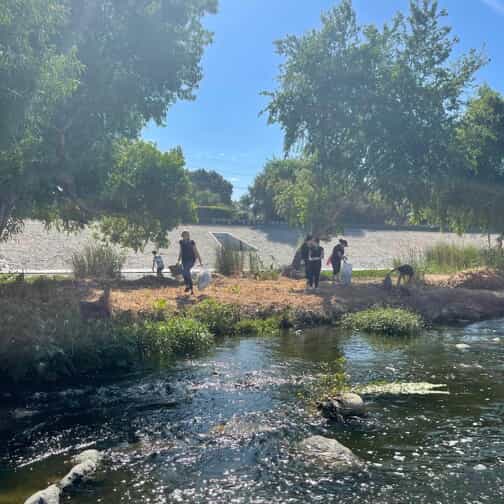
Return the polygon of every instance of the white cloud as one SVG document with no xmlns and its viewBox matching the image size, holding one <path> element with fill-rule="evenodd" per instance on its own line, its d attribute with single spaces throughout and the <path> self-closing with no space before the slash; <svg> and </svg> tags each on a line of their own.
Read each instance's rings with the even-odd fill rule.
<svg viewBox="0 0 504 504">
<path fill-rule="evenodd" d="M 498 13 L 502 15 L 504 15 L 504 1 L 500 0 L 481 0 L 482 2 L 491 8 Z"/>
</svg>

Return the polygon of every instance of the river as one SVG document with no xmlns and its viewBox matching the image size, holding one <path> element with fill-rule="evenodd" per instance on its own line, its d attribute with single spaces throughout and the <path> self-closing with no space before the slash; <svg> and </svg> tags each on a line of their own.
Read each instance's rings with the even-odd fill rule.
<svg viewBox="0 0 504 504">
<path fill-rule="evenodd" d="M 364 335 L 339 333 L 337 329 L 329 328 L 286 333 L 277 338 L 231 339 L 222 341 L 210 354 L 166 370 L 131 376 L 119 383 L 33 395 L 14 413 L 18 418 L 13 431 L 0 433 L 0 504 L 16 504 L 68 472 L 70 456 L 92 446 L 106 452 L 106 460 L 96 479 L 77 488 L 64 502 L 80 504 L 103 503 L 305 503 L 309 502 L 370 503 L 502 503 L 504 499 L 504 321 L 482 323 L 463 329 L 432 330 L 412 339 L 395 339 Z M 368 418 L 343 426 L 329 424 L 312 412 L 303 398 L 324 362 L 332 362 L 344 355 L 352 384 L 383 381 L 447 383 L 448 395 L 370 397 Z M 353 474 L 337 473 L 307 460 L 295 448 L 297 442 L 313 434 L 336 438 L 368 463 L 365 470 Z M 469 346 L 464 350 L 456 347 L 463 342 Z"/>
</svg>

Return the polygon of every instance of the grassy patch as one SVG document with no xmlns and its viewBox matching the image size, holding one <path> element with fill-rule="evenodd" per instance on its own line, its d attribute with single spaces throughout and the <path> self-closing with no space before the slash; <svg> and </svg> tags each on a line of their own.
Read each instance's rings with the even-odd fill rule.
<svg viewBox="0 0 504 504">
<path fill-rule="evenodd" d="M 422 319 L 419 315 L 404 309 L 396 308 L 385 308 L 377 307 L 355 313 L 346 315 L 342 321 L 342 326 L 348 329 L 372 333 L 392 335 L 402 335 L 415 334 L 425 327 Z"/>
<path fill-rule="evenodd" d="M 352 273 L 352 279 L 382 279 L 389 273 L 390 269 L 380 269 L 376 270 L 354 270 Z M 321 273 L 321 277 L 329 280 L 333 280 L 333 275 L 332 271 L 324 271 Z"/>
</svg>

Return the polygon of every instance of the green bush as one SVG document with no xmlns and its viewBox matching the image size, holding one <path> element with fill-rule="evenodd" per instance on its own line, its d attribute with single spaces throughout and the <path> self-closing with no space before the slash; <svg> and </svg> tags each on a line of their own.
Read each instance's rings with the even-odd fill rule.
<svg viewBox="0 0 504 504">
<path fill-rule="evenodd" d="M 163 322 L 147 322 L 144 327 L 151 355 L 157 353 L 164 358 L 169 358 L 172 356 L 184 356 L 196 354 L 210 348 L 214 341 L 213 336 L 207 327 L 198 321 L 190 318 L 180 317 L 175 317 Z"/>
<path fill-rule="evenodd" d="M 372 333 L 392 335 L 405 335 L 417 333 L 424 327 L 424 323 L 422 319 L 419 315 L 404 309 L 398 308 L 386 308 L 377 307 L 359 312 L 345 315 L 342 321 L 342 326 L 348 329 Z"/>
<path fill-rule="evenodd" d="M 245 319 L 241 320 L 235 325 L 234 330 L 235 334 L 245 336 L 274 336 L 280 333 L 281 325 L 281 320 L 275 317 L 271 317 L 266 319 Z"/>
<path fill-rule="evenodd" d="M 215 335 L 220 336 L 231 333 L 235 325 L 239 321 L 240 317 L 238 308 L 232 305 L 220 303 L 212 299 L 207 299 L 192 307 L 188 312 L 188 316 L 207 326 L 210 331 Z"/>
<path fill-rule="evenodd" d="M 72 255 L 71 262 L 73 272 L 75 277 L 80 279 L 85 278 L 116 279 L 120 278 L 122 269 L 125 262 L 125 255 L 119 252 L 114 248 L 106 244 L 91 244 L 85 246 L 81 252 L 76 252 Z"/>
</svg>

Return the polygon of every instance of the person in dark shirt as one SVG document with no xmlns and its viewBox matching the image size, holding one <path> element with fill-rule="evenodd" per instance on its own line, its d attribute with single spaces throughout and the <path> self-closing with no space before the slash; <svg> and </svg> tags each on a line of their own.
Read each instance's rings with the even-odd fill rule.
<svg viewBox="0 0 504 504">
<path fill-rule="evenodd" d="M 316 290 L 319 286 L 320 276 L 321 275 L 322 263 L 324 256 L 324 249 L 320 245 L 320 241 L 317 237 L 313 242 L 309 249 L 309 255 L 308 259 L 309 263 L 310 275 L 309 287 L 314 287 Z"/>
<path fill-rule="evenodd" d="M 182 264 L 182 268 L 185 287 L 185 291 L 194 294 L 191 271 L 197 259 L 202 267 L 203 266 L 201 257 L 194 241 L 190 239 L 190 234 L 187 230 L 182 233 L 182 239 L 179 243 L 180 247 L 178 262 Z"/>
<path fill-rule="evenodd" d="M 308 286 L 311 282 L 310 278 L 309 250 L 313 243 L 313 239 L 312 235 L 307 235 L 307 236 L 300 249 L 300 253 L 301 259 L 304 264 L 305 268 L 305 274 Z"/>
<path fill-rule="evenodd" d="M 334 281 L 338 281 L 341 269 L 341 264 L 345 256 L 345 248 L 348 247 L 348 243 L 345 239 L 340 239 L 338 245 L 335 246 L 331 255 L 328 261 L 328 265 L 332 265 L 333 271 L 333 275 Z"/>
</svg>

